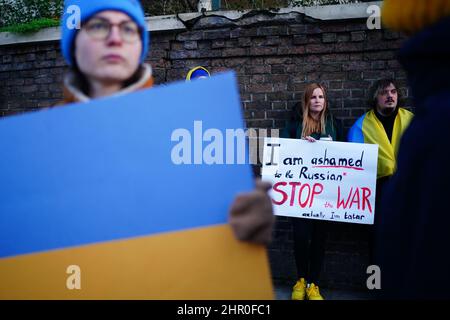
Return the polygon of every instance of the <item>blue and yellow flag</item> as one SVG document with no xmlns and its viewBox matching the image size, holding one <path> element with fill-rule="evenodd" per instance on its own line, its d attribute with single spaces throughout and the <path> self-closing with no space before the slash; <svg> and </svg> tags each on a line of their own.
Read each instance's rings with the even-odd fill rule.
<svg viewBox="0 0 450 320">
<path fill-rule="evenodd" d="M 396 167 L 396 162 L 398 149 L 400 142 L 401 136 L 408 126 L 414 115 L 409 111 L 403 108 L 399 108 L 394 124 L 391 142 L 389 139 L 380 120 L 377 117 L 373 109 L 369 111 L 359 118 L 351 128 L 348 134 L 348 141 L 353 142 L 375 144 L 379 144 L 377 174 L 377 178 L 380 178 L 394 174 Z"/>
<path fill-rule="evenodd" d="M 203 133 L 212 128 L 225 137 L 226 129 L 243 127 L 236 81 L 233 74 L 223 74 L 201 82 L 179 83 L 115 98 L 101 99 L 85 104 L 76 104 L 39 112 L 5 118 L 0 120 L 0 224 L 0 299 L 272 299 L 273 294 L 266 252 L 263 247 L 239 242 L 234 238 L 227 221 L 229 207 L 237 194 L 253 189 L 251 169 L 248 164 L 206 164 L 201 161 L 209 141 L 205 141 Z M 181 155 L 186 163 L 174 161 L 176 147 L 184 137 L 186 143 Z M 200 102 L 195 98 L 201 95 L 204 99 Z"/>
</svg>

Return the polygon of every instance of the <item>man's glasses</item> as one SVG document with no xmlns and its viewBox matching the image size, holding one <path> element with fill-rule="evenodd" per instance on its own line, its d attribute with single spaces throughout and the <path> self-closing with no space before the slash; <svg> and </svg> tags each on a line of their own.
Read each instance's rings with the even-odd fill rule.
<svg viewBox="0 0 450 320">
<path fill-rule="evenodd" d="M 136 41 L 140 38 L 140 30 L 136 23 L 132 21 L 125 21 L 119 24 L 114 24 L 105 19 L 97 18 L 93 18 L 86 23 L 83 28 L 86 32 L 92 39 L 99 40 L 106 40 L 110 36 L 111 32 L 113 26 L 119 26 L 119 32 L 123 41 L 128 43 L 132 43 Z"/>
</svg>

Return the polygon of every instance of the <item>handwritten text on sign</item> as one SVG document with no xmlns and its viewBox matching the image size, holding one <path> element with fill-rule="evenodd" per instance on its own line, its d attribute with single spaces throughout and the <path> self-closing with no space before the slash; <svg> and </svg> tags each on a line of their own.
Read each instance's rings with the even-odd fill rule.
<svg viewBox="0 0 450 320">
<path fill-rule="evenodd" d="M 365 224 L 373 224 L 375 211 L 375 193 L 377 166 L 378 146 L 369 144 L 317 141 L 313 143 L 304 140 L 294 139 L 266 138 L 264 144 L 264 159 L 262 173 L 263 180 L 270 181 L 273 185 L 271 195 L 276 215 L 335 221 Z"/>
</svg>

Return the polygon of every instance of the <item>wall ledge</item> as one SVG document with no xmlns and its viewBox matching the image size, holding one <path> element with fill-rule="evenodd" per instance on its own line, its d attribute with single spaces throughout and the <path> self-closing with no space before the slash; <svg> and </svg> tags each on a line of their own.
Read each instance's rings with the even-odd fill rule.
<svg viewBox="0 0 450 320">
<path fill-rule="evenodd" d="M 262 23 L 275 20 L 280 21 L 287 20 L 300 22 L 305 17 L 321 21 L 333 20 L 363 19 L 369 17 L 367 10 L 369 6 L 374 5 L 381 7 L 382 1 L 374 1 L 370 2 L 339 5 L 331 5 L 311 7 L 292 7 L 282 8 L 275 11 L 271 10 L 217 11 L 208 11 L 204 13 L 184 13 L 176 15 L 155 16 L 146 18 L 147 27 L 150 32 L 159 32 L 183 30 L 187 30 L 191 28 L 207 28 L 220 27 L 224 25 L 231 25 L 235 26 L 246 25 L 257 23 Z M 35 33 L 27 35 L 18 34 L 7 32 L 0 32 L 0 46 L 28 43 L 56 41 L 60 40 L 60 27 L 52 27 L 43 29 Z M 197 23 L 201 20 L 206 20 L 199 25 Z"/>
</svg>

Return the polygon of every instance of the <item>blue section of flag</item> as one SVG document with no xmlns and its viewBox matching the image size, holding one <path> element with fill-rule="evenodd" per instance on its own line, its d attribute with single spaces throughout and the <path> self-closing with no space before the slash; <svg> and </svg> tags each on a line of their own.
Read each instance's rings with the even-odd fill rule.
<svg viewBox="0 0 450 320">
<path fill-rule="evenodd" d="M 243 128 L 240 102 L 234 73 L 226 73 L 205 80 L 159 87 L 116 98 L 100 99 L 87 104 L 78 104 L 0 119 L 0 258 L 112 240 L 225 223 L 230 205 L 237 193 L 251 190 L 253 186 L 251 170 L 248 164 L 212 165 L 205 164 L 177 165 L 171 161 L 172 148 L 179 142 L 171 140 L 172 133 L 179 128 L 187 129 L 194 140 L 194 121 L 202 121 L 203 134 L 209 128 L 216 128 L 226 137 L 225 129 Z M 192 147 L 192 160 L 196 150 Z M 211 142 L 202 142 L 204 147 Z"/>
<path fill-rule="evenodd" d="M 363 124 L 365 117 L 366 113 L 358 119 L 350 129 L 348 133 L 347 139 L 349 142 L 364 143 L 364 137 L 362 129 Z"/>
</svg>

